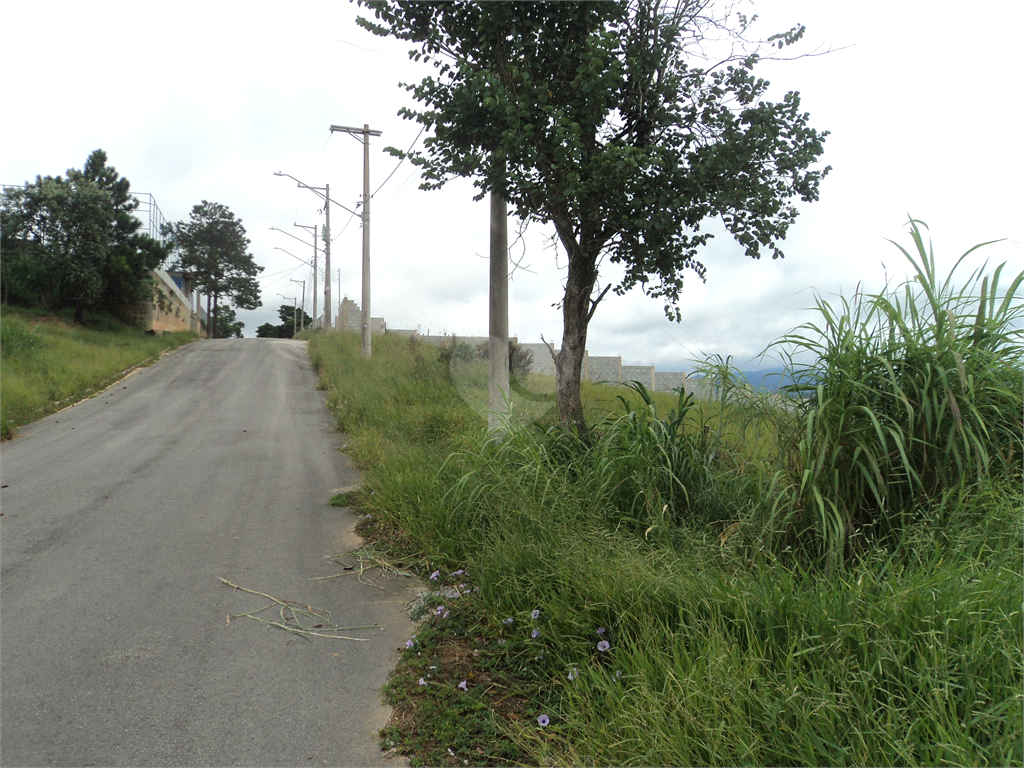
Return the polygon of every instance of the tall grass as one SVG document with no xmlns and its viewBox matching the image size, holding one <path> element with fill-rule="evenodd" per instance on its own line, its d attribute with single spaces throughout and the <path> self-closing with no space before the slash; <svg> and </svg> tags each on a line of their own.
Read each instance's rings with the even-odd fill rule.
<svg viewBox="0 0 1024 768">
<path fill-rule="evenodd" d="M 802 372 L 818 377 L 809 399 L 781 409 L 738 386 L 718 387 L 716 404 L 679 396 L 671 405 L 639 386 L 600 393 L 589 440 L 536 424 L 512 424 L 503 441 L 490 439 L 432 350 L 384 338 L 365 362 L 355 339 L 321 333 L 310 341 L 311 353 L 372 494 L 364 495 L 364 512 L 428 572 L 453 572 L 474 591 L 447 604 L 471 637 L 491 684 L 523 701 L 518 718 L 499 719 L 506 737 L 536 764 L 714 765 L 1004 765 L 1024 762 L 1024 639 L 1021 502 L 1019 405 L 1006 416 L 1004 399 L 1020 375 L 1020 354 L 1004 364 L 964 355 L 953 296 L 969 294 L 935 282 L 949 351 L 922 331 L 919 345 L 900 328 L 927 328 L 908 306 L 906 293 L 864 306 L 882 320 L 898 308 L 899 322 L 868 323 L 831 313 L 848 356 L 820 341 L 821 361 Z M 826 478 L 865 472 L 843 466 L 869 450 L 890 486 L 908 482 L 904 464 L 917 473 L 899 508 L 872 507 L 873 493 L 853 497 L 846 541 L 814 522 L 806 487 L 839 504 Z M 1015 281 L 997 302 L 998 273 L 983 285 L 987 301 L 979 344 L 1006 357 L 1013 334 Z M 973 452 L 958 465 L 953 447 L 944 470 L 914 464 L 919 452 L 930 462 L 938 460 L 936 423 Z M 828 438 L 842 455 L 825 472 L 804 463 Z M 909 406 L 932 414 L 899 433 L 907 458 L 891 448 Z M 831 547 L 849 548 L 857 557 L 838 556 L 823 570 L 817 558 Z M 450 764 L 480 762 L 480 754 L 455 750 Z M 433 688 L 411 679 L 412 696 L 430 696 Z M 896 516 L 888 526 L 872 525 L 873 516 Z M 728 377 L 728 360 L 707 362 Z M 953 418 L 943 381 L 960 411 Z M 981 448 L 955 430 L 972 430 Z M 969 331 L 979 328 L 975 303 Z M 945 380 L 934 370 L 951 363 Z M 863 418 L 872 429 L 850 429 Z"/>
<path fill-rule="evenodd" d="M 112 382 L 124 370 L 153 359 L 162 352 L 194 339 L 195 334 L 183 333 L 147 336 L 142 329 L 100 316 L 91 318 L 94 327 L 76 326 L 64 318 L 4 306 L 0 320 L 0 435 L 4 440 L 12 437 L 16 428 L 69 405 Z"/>
<path fill-rule="evenodd" d="M 782 524 L 809 527 L 832 565 L 850 553 L 851 542 L 858 533 L 884 535 L 903 527 L 921 497 L 933 497 L 964 482 L 984 485 L 992 476 L 1021 475 L 1024 341 L 1020 326 L 1024 305 L 1020 291 L 1024 273 L 1016 275 L 1005 289 L 1000 289 L 1002 264 L 989 277 L 981 266 L 959 285 L 954 280 L 956 270 L 979 245 L 961 256 L 944 280 L 937 274 L 933 249 L 925 243 L 918 221 L 910 221 L 914 254 L 895 243 L 915 271 L 914 279 L 897 288 L 870 295 L 859 290 L 837 310 L 820 296 L 816 302 L 821 321 L 808 323 L 775 343 L 788 358 L 793 378 L 801 383 L 787 389 L 807 398 L 793 446 L 799 459 L 791 465 L 792 495 L 779 507 Z M 810 353 L 812 364 L 793 365 L 794 353 Z"/>
</svg>

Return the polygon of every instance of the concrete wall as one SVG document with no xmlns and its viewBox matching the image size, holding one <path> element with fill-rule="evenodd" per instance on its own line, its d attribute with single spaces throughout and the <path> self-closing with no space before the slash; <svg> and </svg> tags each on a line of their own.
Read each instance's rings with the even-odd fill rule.
<svg viewBox="0 0 1024 768">
<path fill-rule="evenodd" d="M 417 339 L 423 342 L 439 346 L 447 346 L 454 340 L 459 343 L 465 343 L 475 348 L 481 344 L 485 344 L 489 343 L 489 337 L 485 336 L 438 335 L 421 335 L 414 331 L 401 331 L 388 329 L 388 333 L 400 333 L 404 335 L 415 335 Z M 510 337 L 509 341 L 518 343 L 517 337 Z"/>
<path fill-rule="evenodd" d="M 615 356 L 594 356 L 587 353 L 585 357 L 582 369 L 582 378 L 594 382 L 600 381 L 618 383 L 622 381 L 622 370 L 621 357 Z"/>
<path fill-rule="evenodd" d="M 359 334 L 362 330 L 362 316 L 359 304 L 345 296 L 342 301 L 334 325 L 334 330 L 351 332 Z M 371 335 L 383 335 L 386 331 L 386 324 L 383 318 L 371 316 L 370 321 Z"/>
<path fill-rule="evenodd" d="M 706 396 L 697 381 L 690 382 L 684 372 L 657 372 L 653 366 L 625 366 L 619 356 L 592 356 L 586 351 L 581 372 L 583 380 L 622 383 L 637 380 L 650 390 L 668 392 L 683 386 L 687 392 L 694 390 L 699 398 Z M 544 342 L 520 343 L 521 347 L 531 352 L 533 357 L 531 373 L 555 377 L 555 372 L 550 349 Z M 386 333 L 404 336 L 413 336 L 421 341 L 441 346 L 450 344 L 453 339 L 475 346 L 488 340 L 485 336 L 420 335 L 415 330 L 403 329 L 388 329 Z M 561 351 L 556 347 L 555 354 Z"/>
<path fill-rule="evenodd" d="M 668 392 L 681 387 L 685 389 L 687 377 L 684 372 L 662 372 L 654 371 L 654 390 Z"/>
<path fill-rule="evenodd" d="M 638 381 L 642 384 L 650 391 L 655 391 L 655 371 L 653 366 L 621 366 L 621 377 L 620 381 L 623 383 L 634 381 Z"/>
<path fill-rule="evenodd" d="M 155 281 L 157 288 L 162 295 L 162 300 L 147 301 L 143 313 L 144 328 L 159 334 L 168 331 L 193 331 L 205 336 L 199 326 L 198 319 L 191 305 L 189 298 L 185 295 L 166 271 L 157 269 L 150 272 L 150 277 Z"/>
<path fill-rule="evenodd" d="M 554 369 L 550 351 L 547 345 L 542 343 L 524 343 L 519 346 L 530 351 L 533 357 L 533 361 L 531 369 L 531 373 L 550 376 L 555 376 Z M 559 350 L 556 347 L 556 355 Z"/>
<path fill-rule="evenodd" d="M 359 305 L 345 296 L 342 301 L 335 325 L 335 330 L 360 333 L 362 323 Z"/>
</svg>

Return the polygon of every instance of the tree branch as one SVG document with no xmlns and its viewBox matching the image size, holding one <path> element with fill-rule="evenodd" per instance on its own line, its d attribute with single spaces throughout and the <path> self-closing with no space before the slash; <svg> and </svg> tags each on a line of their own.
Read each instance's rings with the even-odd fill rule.
<svg viewBox="0 0 1024 768">
<path fill-rule="evenodd" d="M 612 286 L 609 283 L 596 299 L 591 300 L 591 307 L 587 316 L 587 322 L 589 323 L 593 316 L 598 304 L 605 296 Z"/>
</svg>

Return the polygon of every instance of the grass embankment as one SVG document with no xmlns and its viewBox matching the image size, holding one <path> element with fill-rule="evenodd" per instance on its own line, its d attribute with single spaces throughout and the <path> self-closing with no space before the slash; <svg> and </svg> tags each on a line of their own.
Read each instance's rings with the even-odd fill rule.
<svg viewBox="0 0 1024 768">
<path fill-rule="evenodd" d="M 168 333 L 161 336 L 149 336 L 141 329 L 103 316 L 87 317 L 87 326 L 77 326 L 67 318 L 3 305 L 0 319 L 0 438 L 9 439 L 17 428 L 63 408 L 108 386 L 128 368 L 155 360 L 161 353 L 197 338 L 193 333 Z"/>
<path fill-rule="evenodd" d="M 946 355 L 942 340 L 909 334 L 882 352 L 839 333 L 846 354 L 827 348 L 817 368 L 819 391 L 791 414 L 742 395 L 721 408 L 679 402 L 673 415 L 637 391 L 600 419 L 586 442 L 541 427 L 514 428 L 500 445 L 487 440 L 482 419 L 467 406 L 435 350 L 385 338 L 375 341 L 373 360 L 363 361 L 355 337 L 319 334 L 309 348 L 367 486 L 358 501 L 366 531 L 452 595 L 434 597 L 387 690 L 397 713 L 383 743 L 412 755 L 413 764 L 773 765 L 1022 764 L 1023 618 L 1020 353 Z M 858 419 L 843 436 L 833 404 L 852 390 L 906 398 L 922 369 L 956 403 L 960 428 L 977 414 L 1002 445 L 978 443 L 972 464 L 947 482 L 906 489 L 922 475 L 913 452 L 930 445 L 923 458 L 933 466 L 956 451 L 911 420 L 912 432 L 900 434 L 897 419 L 869 397 L 849 410 L 872 415 L 904 464 L 870 477 L 899 491 L 898 508 L 878 507 L 822 479 L 821 462 L 868 441 Z M 772 434 L 754 450 L 735 438 L 756 423 Z M 995 339 L 999 328 L 974 312 L 968 336 L 980 328 Z M 887 384 L 870 362 L 881 355 L 894 371 Z M 867 378 L 851 388 L 849 367 L 859 359 Z M 934 372 L 945 363 L 963 371 L 950 379 Z M 821 504 L 841 511 L 836 518 L 820 515 Z M 914 402 L 935 403 L 916 392 Z"/>
</svg>

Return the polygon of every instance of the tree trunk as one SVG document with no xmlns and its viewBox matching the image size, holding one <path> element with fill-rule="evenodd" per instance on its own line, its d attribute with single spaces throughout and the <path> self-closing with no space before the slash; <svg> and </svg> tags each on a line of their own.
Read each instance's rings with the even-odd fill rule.
<svg viewBox="0 0 1024 768">
<path fill-rule="evenodd" d="M 555 359 L 558 409 L 560 420 L 564 428 L 583 436 L 586 432 L 585 417 L 580 394 L 582 366 L 585 353 L 591 306 L 591 296 L 596 279 L 596 254 L 590 255 L 577 246 L 570 250 L 567 281 L 563 303 L 563 336 L 561 349 Z"/>
<path fill-rule="evenodd" d="M 219 294 L 215 293 L 213 297 L 213 311 L 211 321 L 211 338 L 218 338 L 218 333 L 217 320 L 218 310 Z"/>
<path fill-rule="evenodd" d="M 211 309 L 211 303 L 212 299 L 211 295 L 207 292 L 206 313 L 206 330 L 208 339 L 213 339 L 211 322 L 212 318 Z"/>
</svg>

